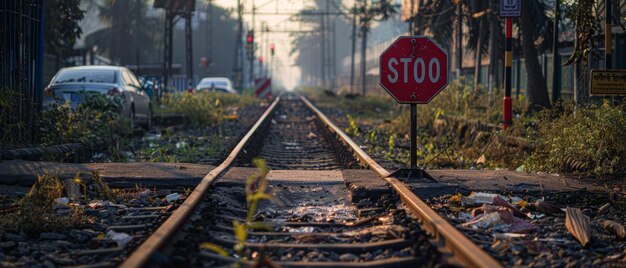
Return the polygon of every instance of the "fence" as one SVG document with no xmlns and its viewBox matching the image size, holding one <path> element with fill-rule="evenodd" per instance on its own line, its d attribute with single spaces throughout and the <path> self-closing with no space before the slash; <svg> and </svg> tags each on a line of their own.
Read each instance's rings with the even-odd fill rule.
<svg viewBox="0 0 626 268">
<path fill-rule="evenodd" d="M 0 134 L 5 135 L 12 135 L 22 141 L 31 141 L 35 139 L 36 126 L 34 122 L 40 110 L 40 105 L 43 91 L 42 84 L 43 49 L 43 10 L 44 0 L 5 0 L 0 2 L 0 90 L 5 100 L 0 107 Z"/>
</svg>

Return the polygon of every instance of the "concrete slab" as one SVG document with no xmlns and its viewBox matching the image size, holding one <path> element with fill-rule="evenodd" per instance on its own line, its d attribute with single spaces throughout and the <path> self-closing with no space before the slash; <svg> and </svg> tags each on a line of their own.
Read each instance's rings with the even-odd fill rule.
<svg viewBox="0 0 626 268">
<path fill-rule="evenodd" d="M 507 170 L 426 170 L 432 177 L 439 182 L 454 185 L 458 185 L 475 191 L 479 190 L 490 191 L 527 191 L 531 192 L 542 191 L 573 191 L 585 188 L 590 191 L 597 190 L 607 190 L 596 183 L 596 181 L 589 179 L 582 179 L 559 175 L 554 175 L 542 173 L 535 173 L 519 172 Z"/>
<path fill-rule="evenodd" d="M 268 181 L 271 185 L 286 184 L 306 184 L 321 185 L 340 184 L 344 184 L 344 179 L 341 170 L 271 170 L 266 177 Z"/>
<path fill-rule="evenodd" d="M 14 160 L 0 162 L 0 184 L 28 186 L 32 184 L 38 176 L 46 173 L 58 176 L 63 179 L 69 179 L 74 177 L 78 173 L 85 174 L 89 174 L 93 171 L 97 171 L 104 180 L 114 187 L 131 187 L 138 184 L 147 185 L 154 187 L 189 187 L 194 186 L 208 173 L 214 168 L 213 166 L 198 164 L 180 163 L 149 163 L 145 162 L 125 163 L 94 163 L 78 164 L 31 161 Z"/>
<path fill-rule="evenodd" d="M 371 170 L 361 169 L 350 169 L 341 171 L 344 179 L 349 190 L 350 197 L 350 201 L 356 204 L 364 202 L 368 199 L 373 203 L 376 203 L 383 195 L 390 194 L 391 190 L 385 181 L 382 180 L 376 173 Z"/>
</svg>

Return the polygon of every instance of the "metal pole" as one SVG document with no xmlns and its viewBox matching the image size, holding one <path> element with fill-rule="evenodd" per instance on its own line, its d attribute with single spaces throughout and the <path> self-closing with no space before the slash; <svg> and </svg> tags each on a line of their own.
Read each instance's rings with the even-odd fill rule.
<svg viewBox="0 0 626 268">
<path fill-rule="evenodd" d="M 187 85 L 188 89 L 193 86 L 193 71 L 192 48 L 192 40 L 191 17 L 191 12 L 185 13 L 185 33 L 186 53 Z"/>
<path fill-rule="evenodd" d="M 351 63 L 350 84 L 350 91 L 351 93 L 355 93 L 354 83 L 355 73 L 355 60 L 356 40 L 356 10 L 356 0 L 353 7 L 353 13 L 354 11 L 352 22 L 353 27 L 352 30 L 352 44 Z"/>
<path fill-rule="evenodd" d="M 410 121 L 411 119 L 410 125 L 411 129 L 410 130 L 410 165 L 411 169 L 417 169 L 417 121 L 416 108 L 416 104 L 410 104 Z"/>
<path fill-rule="evenodd" d="M 235 61 L 233 71 L 233 78 L 237 87 L 238 87 L 241 93 L 243 92 L 243 79 L 242 74 L 243 62 L 243 58 L 242 51 L 243 53 L 242 44 L 242 31 L 241 5 L 240 0 L 237 0 L 237 35 L 235 39 L 235 44 L 236 48 L 234 54 L 235 52 L 235 58 L 234 56 Z"/>
<path fill-rule="evenodd" d="M 462 59 L 463 55 L 462 50 L 462 3 L 460 0 L 457 7 L 457 69 L 456 71 L 457 79 L 461 77 L 462 73 Z"/>
<path fill-rule="evenodd" d="M 325 67 L 326 63 L 326 34 L 325 15 L 321 13 L 320 22 L 321 27 L 320 31 L 321 37 L 321 42 L 320 53 L 321 57 L 320 62 L 321 62 L 320 67 L 321 68 L 320 73 L 321 86 L 324 87 L 326 84 L 326 71 Z M 327 5 L 326 1 L 324 5 Z"/>
<path fill-rule="evenodd" d="M 251 45 L 252 45 L 251 54 L 249 58 L 250 58 L 250 82 L 253 88 L 254 88 L 255 84 L 254 71 L 255 56 L 254 58 L 255 52 L 255 46 L 254 42 Z M 252 3 L 252 26 L 253 40 L 254 41 L 255 27 L 255 16 L 256 8 L 253 0 Z"/>
<path fill-rule="evenodd" d="M 611 69 L 612 67 L 612 29 L 611 31 L 612 25 L 611 27 L 612 7 L 611 0 L 605 0 L 605 69 Z"/>
<path fill-rule="evenodd" d="M 365 96 L 366 94 L 366 60 L 367 38 L 367 29 L 369 20 L 367 17 L 367 0 L 363 0 L 363 5 L 365 14 L 363 16 L 362 21 L 363 19 L 362 26 L 362 33 L 361 56 L 361 65 L 362 91 L 362 95 Z"/>
<path fill-rule="evenodd" d="M 552 94 L 552 101 L 554 102 L 560 99 L 561 83 L 561 72 L 560 55 L 558 51 L 558 46 L 559 38 L 558 40 L 559 32 L 559 27 L 558 27 L 560 16 L 559 4 L 559 0 L 555 0 L 554 2 L 555 16 L 553 28 L 553 45 L 552 49 L 553 55 L 553 70 L 552 81 L 553 85 Z"/>
<path fill-rule="evenodd" d="M 505 47 L 505 70 L 504 77 L 505 85 L 504 108 L 504 130 L 507 130 L 512 124 L 512 111 L 511 88 L 511 78 L 512 56 L 512 51 L 511 53 L 512 45 L 512 19 L 508 16 L 505 20 L 505 32 L 506 36 Z"/>
</svg>

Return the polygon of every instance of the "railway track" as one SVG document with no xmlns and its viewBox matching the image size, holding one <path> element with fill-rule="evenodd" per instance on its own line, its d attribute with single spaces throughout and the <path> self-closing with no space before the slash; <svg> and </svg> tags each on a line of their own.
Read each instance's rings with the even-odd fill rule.
<svg viewBox="0 0 626 268">
<path fill-rule="evenodd" d="M 180 207 L 122 263 L 122 267 L 173 266 L 225 266 L 236 263 L 246 266 L 259 265 L 281 267 L 399 267 L 432 266 L 442 263 L 472 267 L 500 267 L 499 263 L 465 237 L 410 191 L 408 187 L 364 153 L 354 142 L 306 99 L 292 94 L 285 94 L 274 101 L 221 165 L 208 173 Z M 250 221 L 246 219 L 249 210 L 246 204 L 245 180 L 257 171 L 248 167 L 254 157 L 264 158 L 271 171 L 265 177 L 274 200 L 261 203 Z M 360 200 L 353 189 L 360 181 L 372 185 L 381 184 L 389 193 L 366 192 Z M 244 244 L 233 222 L 242 223 L 246 222 L 258 227 L 248 228 Z M 201 248 L 207 241 L 225 251 L 218 254 L 220 250 Z M 347 181 L 356 179 L 357 182 L 346 188 Z M 370 170 L 358 170 L 359 163 Z M 363 178 L 373 173 L 372 181 Z"/>
</svg>

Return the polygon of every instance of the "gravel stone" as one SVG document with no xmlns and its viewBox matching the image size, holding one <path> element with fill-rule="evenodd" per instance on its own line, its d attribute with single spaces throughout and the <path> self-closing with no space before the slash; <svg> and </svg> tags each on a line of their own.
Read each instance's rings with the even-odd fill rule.
<svg viewBox="0 0 626 268">
<path fill-rule="evenodd" d="M 4 242 L 0 243 L 0 248 L 1 248 L 5 250 L 13 248 L 18 244 L 14 241 L 6 241 L 8 242 Z"/>
<path fill-rule="evenodd" d="M 71 259 L 67 258 L 58 257 L 54 255 L 50 254 L 51 255 L 47 255 L 46 258 L 47 259 L 56 264 L 65 266 L 68 265 L 74 265 L 75 263 L 75 261 Z"/>
<path fill-rule="evenodd" d="M 25 236 L 26 235 L 19 234 L 5 233 L 4 235 L 5 239 L 17 242 L 24 242 L 27 240 Z"/>
<path fill-rule="evenodd" d="M 66 239 L 67 236 L 63 234 L 59 233 L 52 232 L 49 232 L 45 233 L 41 233 L 39 239 L 42 240 L 61 240 Z"/>
<path fill-rule="evenodd" d="M 347 254 L 343 254 L 339 256 L 340 261 L 345 262 L 353 262 L 357 260 L 358 260 L 358 256 L 355 255 L 351 253 L 345 253 Z"/>
</svg>

